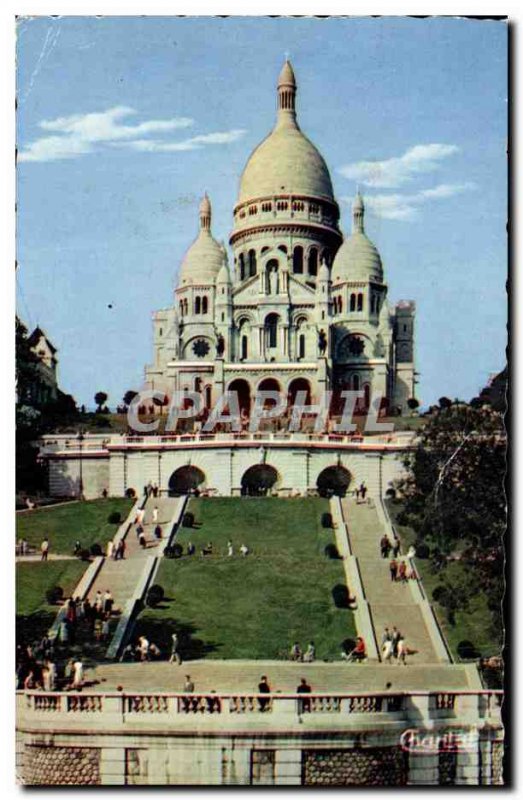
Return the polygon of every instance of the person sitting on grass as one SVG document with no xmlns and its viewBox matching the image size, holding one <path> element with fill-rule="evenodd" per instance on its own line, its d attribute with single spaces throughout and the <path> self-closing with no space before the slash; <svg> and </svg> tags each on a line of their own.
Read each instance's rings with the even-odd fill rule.
<svg viewBox="0 0 523 800">
<path fill-rule="evenodd" d="M 302 653 L 301 648 L 298 642 L 295 642 L 292 646 L 290 652 L 290 659 L 294 661 L 302 661 Z"/>
<path fill-rule="evenodd" d="M 212 555 L 213 549 L 213 547 L 212 542 L 208 542 L 207 546 L 202 548 L 201 552 L 201 556 L 204 557 L 208 555 Z"/>
<path fill-rule="evenodd" d="M 249 553 L 250 552 L 248 547 L 244 544 L 243 543 L 240 547 L 240 555 L 241 553 L 242 557 L 246 557 Z"/>
<path fill-rule="evenodd" d="M 313 642 L 310 642 L 306 651 L 303 656 L 303 662 L 312 663 L 315 659 L 315 647 Z"/>
</svg>

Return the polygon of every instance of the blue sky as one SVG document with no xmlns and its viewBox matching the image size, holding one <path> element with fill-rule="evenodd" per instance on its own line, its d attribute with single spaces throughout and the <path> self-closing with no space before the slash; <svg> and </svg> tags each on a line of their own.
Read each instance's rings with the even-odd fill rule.
<svg viewBox="0 0 523 800">
<path fill-rule="evenodd" d="M 180 261 L 197 231 L 197 206 L 205 189 L 213 202 L 213 235 L 227 241 L 240 174 L 251 151 L 272 127 L 275 116 L 275 83 L 286 52 L 290 55 L 298 80 L 298 114 L 301 127 L 321 151 L 329 166 L 346 233 L 350 230 L 350 200 L 359 184 L 367 205 L 366 229 L 383 256 L 390 300 L 415 299 L 417 306 L 417 361 L 420 374 L 419 397 L 425 406 L 442 395 L 470 399 L 506 361 L 506 124 L 507 108 L 505 23 L 449 19 L 338 19 L 43 17 L 19 21 L 17 53 L 18 140 L 18 312 L 29 325 L 41 324 L 59 350 L 61 386 L 89 406 L 97 389 L 106 391 L 115 406 L 127 389 L 141 386 L 144 364 L 152 359 L 151 312 L 170 304 Z"/>
</svg>

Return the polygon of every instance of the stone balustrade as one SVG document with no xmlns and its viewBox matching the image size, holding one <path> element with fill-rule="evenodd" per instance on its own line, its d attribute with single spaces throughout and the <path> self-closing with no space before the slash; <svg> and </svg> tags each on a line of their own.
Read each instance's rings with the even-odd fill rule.
<svg viewBox="0 0 523 800">
<path fill-rule="evenodd" d="M 387 718 L 404 721 L 424 719 L 454 719 L 459 722 L 488 720 L 499 723 L 502 692 L 489 690 L 473 691 L 374 693 L 290 694 L 285 693 L 263 694 L 225 693 L 219 692 L 195 693 L 53 692 L 17 692 L 19 723 L 42 720 L 55 715 L 60 715 L 60 722 L 86 716 L 104 721 L 104 717 L 118 718 L 121 724 L 148 718 L 195 717 L 257 715 L 271 715 L 272 720 L 305 717 L 330 716 L 340 722 L 362 715 L 381 715 L 380 719 Z"/>
</svg>

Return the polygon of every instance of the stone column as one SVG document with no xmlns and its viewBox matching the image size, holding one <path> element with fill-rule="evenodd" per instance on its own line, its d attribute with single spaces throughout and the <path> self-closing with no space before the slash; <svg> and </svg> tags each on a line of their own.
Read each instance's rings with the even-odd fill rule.
<svg viewBox="0 0 523 800">
<path fill-rule="evenodd" d="M 275 758 L 275 785 L 301 785 L 302 761 L 301 749 L 287 749 L 281 748 L 276 751 Z"/>
<path fill-rule="evenodd" d="M 121 747 L 104 747 L 101 749 L 100 764 L 100 780 L 102 785 L 125 785 L 126 781 L 126 755 L 125 748 Z"/>
<path fill-rule="evenodd" d="M 409 755 L 408 778 L 407 785 L 439 785 L 439 755 L 437 752 L 423 755 L 412 751 Z"/>
</svg>

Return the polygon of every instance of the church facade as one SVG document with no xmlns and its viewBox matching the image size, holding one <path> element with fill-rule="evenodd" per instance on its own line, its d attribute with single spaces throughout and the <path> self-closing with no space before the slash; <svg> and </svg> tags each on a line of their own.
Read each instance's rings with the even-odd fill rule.
<svg viewBox="0 0 523 800">
<path fill-rule="evenodd" d="M 296 114 L 296 79 L 288 60 L 280 73 L 277 88 L 277 123 L 272 131 L 252 153 L 241 177 L 238 199 L 233 212 L 233 228 L 229 241 L 233 256 L 230 261 L 225 247 L 212 237 L 211 201 L 205 195 L 199 207 L 199 233 L 183 259 L 172 305 L 154 313 L 154 362 L 145 369 L 146 388 L 166 392 L 201 392 L 208 408 L 226 391 L 237 391 L 241 410 L 248 412 L 258 390 L 275 390 L 287 394 L 291 403 L 299 390 L 304 391 L 307 402 L 314 403 L 324 391 L 331 390 L 336 398 L 343 389 L 360 391 L 359 409 L 364 411 L 373 395 L 382 396 L 382 409 L 407 411 L 407 401 L 415 395 L 414 336 L 415 307 L 413 301 L 401 301 L 392 309 L 387 300 L 387 286 L 380 254 L 365 233 L 363 197 L 358 193 L 353 204 L 352 233 L 345 238 L 340 228 L 340 215 L 327 165 L 317 149 L 300 130 Z"/>
</svg>

